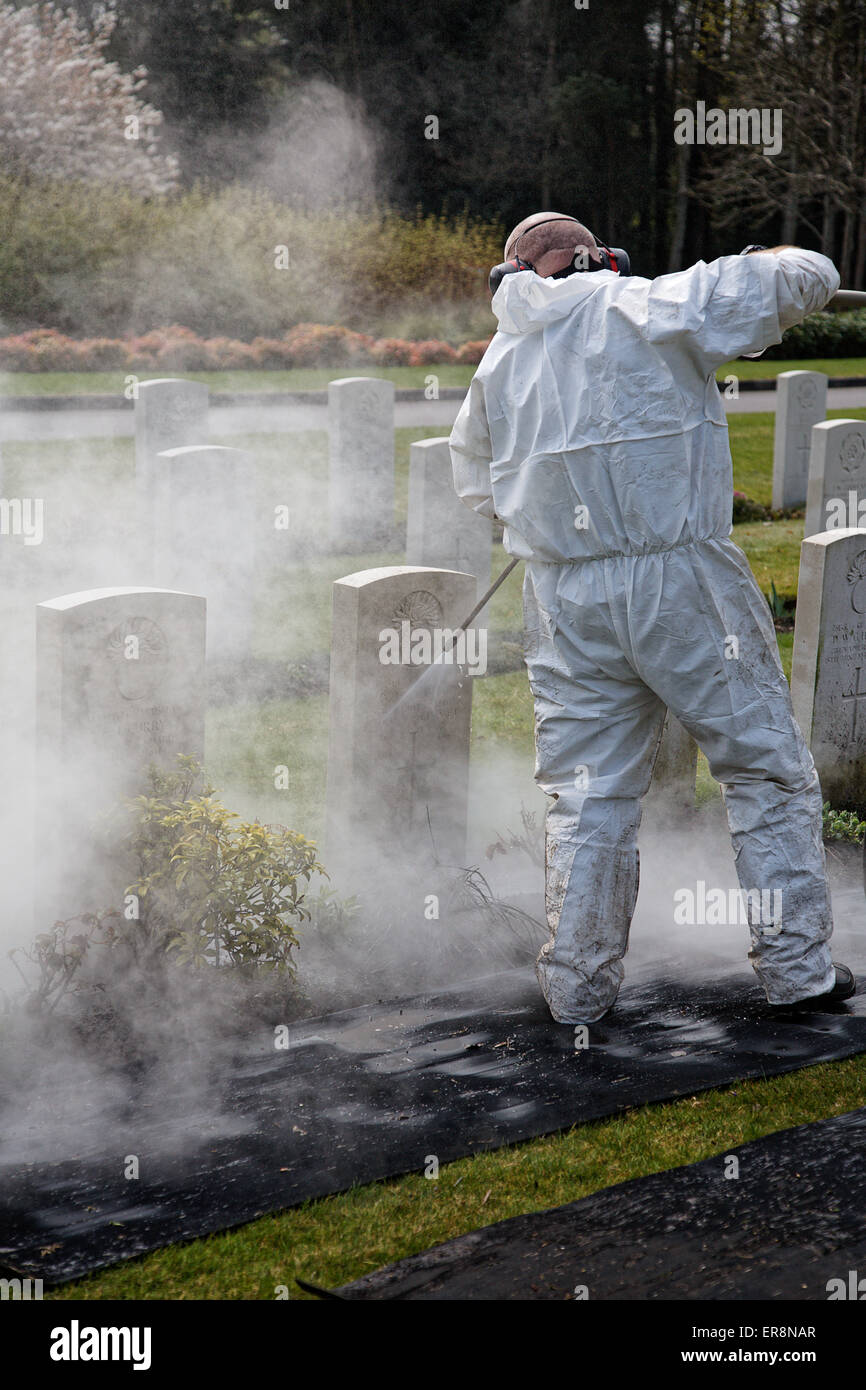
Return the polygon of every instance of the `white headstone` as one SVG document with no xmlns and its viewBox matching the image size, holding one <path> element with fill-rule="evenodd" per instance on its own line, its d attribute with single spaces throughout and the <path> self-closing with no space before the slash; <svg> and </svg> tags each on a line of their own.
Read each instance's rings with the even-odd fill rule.
<svg viewBox="0 0 866 1390">
<path fill-rule="evenodd" d="M 434 860 L 447 865 L 462 865 L 465 855 L 472 678 L 455 663 L 463 655 L 472 669 L 473 637 L 447 661 L 431 664 L 437 641 L 447 648 L 449 635 L 473 607 L 476 596 L 476 577 L 451 571 L 407 566 L 367 570 L 335 582 L 330 677 L 330 730 L 327 803 L 326 865 L 330 873 L 335 863 L 358 883 L 395 866 L 420 867 Z"/>
<path fill-rule="evenodd" d="M 393 383 L 375 378 L 355 377 L 331 381 L 328 391 L 330 453 L 329 496 L 329 523 L 331 543 L 335 548 L 357 554 L 367 551 L 387 548 L 393 543 L 394 521 L 394 403 L 395 393 Z"/>
<path fill-rule="evenodd" d="M 145 791 L 148 764 L 172 770 L 177 753 L 203 758 L 204 719 L 205 600 L 198 596 L 153 589 L 119 588 L 68 594 L 37 605 L 36 658 L 37 684 L 37 915 L 43 931 L 56 919 L 123 905 L 125 864 L 114 870 L 106 863 L 95 824 L 123 798 Z"/>
<path fill-rule="evenodd" d="M 446 436 L 414 442 L 410 447 L 410 460 L 406 559 L 408 564 L 455 570 L 476 574 L 479 597 L 490 584 L 492 544 L 492 522 L 465 506 L 455 492 L 449 441 Z"/>
<path fill-rule="evenodd" d="M 835 419 L 822 422 L 812 427 L 811 448 L 805 531 L 806 536 L 840 528 L 856 528 L 866 524 L 866 422 L 855 419 Z"/>
<path fill-rule="evenodd" d="M 203 594 L 208 602 L 208 656 L 220 658 L 242 655 L 249 650 L 255 593 L 256 544 L 266 525 L 257 513 L 255 475 L 252 458 L 242 450 L 216 445 L 193 445 L 164 451 L 157 456 L 153 472 L 153 513 L 155 524 L 155 579 L 159 585 L 172 589 Z"/>
<path fill-rule="evenodd" d="M 157 455 L 167 450 L 194 444 L 205 444 L 208 438 L 208 388 L 205 384 L 184 379 L 166 378 L 140 382 L 135 403 L 135 462 L 137 483 L 142 492 L 149 495 Z"/>
<path fill-rule="evenodd" d="M 842 528 L 807 537 L 801 547 L 792 673 L 792 696 L 794 712 L 815 759 L 823 796 L 836 810 L 866 807 L 866 528 Z"/>
<path fill-rule="evenodd" d="M 824 373 L 797 370 L 778 374 L 777 378 L 773 470 L 772 507 L 777 508 L 800 507 L 806 502 L 809 473 L 809 457 L 812 427 L 825 418 L 828 377 Z"/>
<path fill-rule="evenodd" d="M 153 511 L 156 459 L 161 452 L 184 446 L 205 444 L 209 438 L 208 407 L 209 391 L 203 383 L 183 379 L 168 378 L 150 380 L 139 383 L 134 405 L 135 441 L 135 473 L 139 528 L 139 571 L 147 582 L 155 582 L 154 559 L 155 527 Z"/>
</svg>

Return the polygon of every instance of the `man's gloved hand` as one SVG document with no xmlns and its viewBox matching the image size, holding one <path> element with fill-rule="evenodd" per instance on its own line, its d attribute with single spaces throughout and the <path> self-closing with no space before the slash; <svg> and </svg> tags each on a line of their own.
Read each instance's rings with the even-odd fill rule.
<svg viewBox="0 0 866 1390">
<path fill-rule="evenodd" d="M 750 244 L 743 248 L 743 250 L 738 254 L 745 255 L 754 252 L 765 251 L 769 249 L 766 246 L 758 244 Z"/>
</svg>

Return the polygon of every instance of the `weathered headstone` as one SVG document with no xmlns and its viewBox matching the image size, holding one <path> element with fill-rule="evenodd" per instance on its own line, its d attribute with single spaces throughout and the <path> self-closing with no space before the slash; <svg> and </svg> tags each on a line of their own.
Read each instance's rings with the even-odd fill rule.
<svg viewBox="0 0 866 1390">
<path fill-rule="evenodd" d="M 204 717 L 205 600 L 199 596 L 154 589 L 119 588 L 68 594 L 37 605 L 36 652 L 37 694 L 37 918 L 43 931 L 56 919 L 122 905 L 129 867 L 107 854 L 98 823 L 124 797 L 145 791 L 148 764 L 173 769 L 177 753 L 203 758 Z"/>
<path fill-rule="evenodd" d="M 777 508 L 799 507 L 806 501 L 809 472 L 809 458 L 812 427 L 825 418 L 828 377 L 824 373 L 797 370 L 780 373 L 777 378 L 773 468 L 772 507 Z"/>
<path fill-rule="evenodd" d="M 406 558 L 407 564 L 457 570 L 477 575 L 479 597 L 490 584 L 492 541 L 492 522 L 465 506 L 455 492 L 449 441 L 446 436 L 414 442 L 410 447 L 410 460 Z"/>
<path fill-rule="evenodd" d="M 799 575 L 792 675 L 792 697 L 795 716 L 813 753 L 824 798 L 837 809 L 863 809 L 866 805 L 866 528 L 840 528 L 808 537 L 802 542 Z"/>
<path fill-rule="evenodd" d="M 394 383 L 374 378 L 355 377 L 330 381 L 328 392 L 330 460 L 329 485 L 329 518 L 330 540 L 334 548 L 355 553 L 389 547 L 393 541 L 394 519 Z"/>
<path fill-rule="evenodd" d="M 408 566 L 367 570 L 335 582 L 331 655 L 326 857 L 329 873 L 335 863 L 352 885 L 376 880 L 376 874 L 400 865 L 417 869 L 434 861 L 461 866 L 465 855 L 472 678 L 456 662 L 463 656 L 472 671 L 474 647 L 472 634 L 443 661 L 435 664 L 435 656 L 448 646 L 451 632 L 473 606 L 476 594 L 475 576 L 428 568 Z"/>
<path fill-rule="evenodd" d="M 146 582 L 154 582 L 154 549 L 156 530 L 153 512 L 156 461 L 159 453 L 175 448 L 206 443 L 209 436 L 208 413 L 209 388 L 202 383 L 182 379 L 168 378 L 150 380 L 139 383 L 135 400 L 135 474 L 139 529 L 137 562 Z"/>
<path fill-rule="evenodd" d="M 153 471 L 153 513 L 155 524 L 155 581 L 166 588 L 203 594 L 208 602 L 208 656 L 222 658 L 243 655 L 249 650 L 255 591 L 256 545 L 265 523 L 257 512 L 255 478 L 252 457 L 243 451 L 224 446 L 192 445 L 163 451 L 156 458 Z"/>
<path fill-rule="evenodd" d="M 140 383 L 135 403 L 135 463 L 137 484 L 142 493 L 149 494 L 152 486 L 156 458 L 161 452 L 188 445 L 205 443 L 208 438 L 208 388 L 205 384 L 178 378 L 148 380 Z"/>
<path fill-rule="evenodd" d="M 854 419 L 835 419 L 818 423 L 812 429 L 805 535 L 810 536 L 827 530 L 861 527 L 866 521 L 866 422 Z"/>
</svg>

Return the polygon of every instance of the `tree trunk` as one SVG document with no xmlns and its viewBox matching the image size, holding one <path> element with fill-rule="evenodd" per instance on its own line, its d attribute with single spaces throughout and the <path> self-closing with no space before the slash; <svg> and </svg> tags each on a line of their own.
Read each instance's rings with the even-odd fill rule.
<svg viewBox="0 0 866 1390">
<path fill-rule="evenodd" d="M 825 194 L 823 201 L 823 216 L 821 240 L 821 252 L 826 255 L 832 257 L 833 251 L 833 236 L 835 211 L 829 194 Z"/>
<path fill-rule="evenodd" d="M 842 247 L 839 262 L 839 270 L 843 286 L 850 286 L 852 273 L 854 218 L 849 210 L 845 208 L 843 216 L 843 226 Z"/>
<path fill-rule="evenodd" d="M 798 190 L 798 153 L 795 147 L 792 155 L 789 179 L 785 197 L 781 238 L 782 244 L 796 244 L 796 239 L 798 220 L 799 197 Z"/>
<path fill-rule="evenodd" d="M 667 268 L 670 272 L 682 269 L 689 205 L 689 173 L 691 146 L 682 144 L 678 150 L 677 173 L 677 189 L 675 197 L 675 217 Z"/>
<path fill-rule="evenodd" d="M 864 278 L 866 271 L 866 199 L 862 199 L 860 204 L 858 218 L 858 225 L 857 246 L 852 285 L 853 288 L 863 288 Z"/>
</svg>

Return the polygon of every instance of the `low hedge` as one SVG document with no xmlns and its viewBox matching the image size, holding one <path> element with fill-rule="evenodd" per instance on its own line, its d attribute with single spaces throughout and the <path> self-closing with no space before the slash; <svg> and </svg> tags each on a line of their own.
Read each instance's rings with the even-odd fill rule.
<svg viewBox="0 0 866 1390">
<path fill-rule="evenodd" d="M 155 370 L 187 371 L 372 366 L 421 366 L 448 363 L 478 365 L 490 339 L 466 341 L 457 348 L 441 340 L 378 339 L 337 325 L 298 324 L 279 338 L 256 337 L 249 343 L 226 337 L 203 338 L 181 324 L 129 338 L 71 338 L 53 329 L 37 329 L 0 339 L 0 370 L 18 372 L 115 370 L 133 372 Z"/>
<path fill-rule="evenodd" d="M 800 324 L 784 333 L 781 343 L 768 349 L 764 356 L 771 359 L 811 359 L 866 356 L 866 309 L 840 314 L 822 312 L 811 315 Z"/>
</svg>

